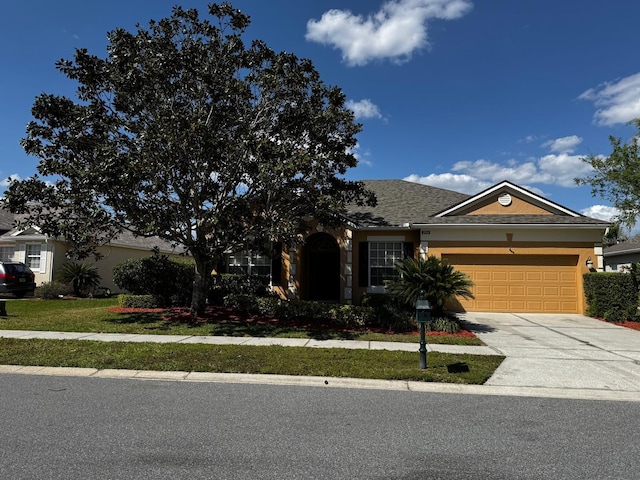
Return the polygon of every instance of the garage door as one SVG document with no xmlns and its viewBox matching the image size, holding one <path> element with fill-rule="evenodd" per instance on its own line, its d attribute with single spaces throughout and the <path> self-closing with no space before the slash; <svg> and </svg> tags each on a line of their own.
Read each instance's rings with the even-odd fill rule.
<svg viewBox="0 0 640 480">
<path fill-rule="evenodd" d="M 461 308 L 467 311 L 518 312 L 543 313 L 578 313 L 581 300 L 578 285 L 578 256 L 494 255 L 459 255 L 443 255 L 456 269 L 465 272 L 475 284 L 472 290 L 476 298 L 472 300 L 457 299 Z"/>
</svg>

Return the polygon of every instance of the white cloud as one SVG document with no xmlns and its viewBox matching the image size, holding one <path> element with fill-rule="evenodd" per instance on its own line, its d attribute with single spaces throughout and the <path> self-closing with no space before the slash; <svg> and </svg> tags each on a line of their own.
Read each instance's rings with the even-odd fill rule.
<svg viewBox="0 0 640 480">
<path fill-rule="evenodd" d="M 390 59 L 396 62 L 407 61 L 414 52 L 428 46 L 427 21 L 434 19 L 453 20 L 461 17 L 471 10 L 473 4 L 468 0 L 392 0 L 383 4 L 378 12 L 366 16 L 356 15 L 348 10 L 333 9 L 325 12 L 319 20 L 309 20 L 305 37 L 307 40 L 329 45 L 341 51 L 343 60 L 350 66 L 361 66 L 377 59 Z"/>
<path fill-rule="evenodd" d="M 531 186 L 531 184 L 542 184 L 566 187 L 577 187 L 573 178 L 588 176 L 592 171 L 591 166 L 581 160 L 581 155 L 570 155 L 582 139 L 574 135 L 556 139 L 543 144 L 554 152 L 535 159 L 520 163 L 513 158 L 501 163 L 482 159 L 471 161 L 461 161 L 454 164 L 449 173 L 422 176 L 415 174 L 409 175 L 405 180 L 472 194 L 505 180 L 515 183 L 531 191 L 544 196 L 545 194 L 541 189 Z"/>
<path fill-rule="evenodd" d="M 16 174 L 13 174 L 6 178 L 1 181 L 0 182 L 0 187 L 8 187 L 10 183 L 11 180 L 21 180 L 20 176 Z"/>
<path fill-rule="evenodd" d="M 369 152 L 362 152 L 359 143 L 357 143 L 353 148 L 349 150 L 349 154 L 350 153 L 354 155 L 358 161 L 358 165 L 363 165 L 368 167 L 372 167 L 373 163 L 367 158 L 366 158 L 369 154 Z"/>
<path fill-rule="evenodd" d="M 594 205 L 580 211 L 580 213 L 586 216 L 602 220 L 608 221 L 612 221 L 612 219 L 620 213 L 619 210 L 614 207 L 602 205 Z"/>
<path fill-rule="evenodd" d="M 444 174 L 431 174 L 427 176 L 421 176 L 414 174 L 405 177 L 404 180 L 431 186 L 464 193 L 473 194 L 477 193 L 491 186 L 491 182 L 482 181 L 472 176 L 464 174 L 458 174 L 446 173 Z"/>
<path fill-rule="evenodd" d="M 357 102 L 349 100 L 345 103 L 345 107 L 353 111 L 356 119 L 361 118 L 377 118 L 381 119 L 382 115 L 379 109 L 380 108 L 368 99 L 364 99 Z"/>
<path fill-rule="evenodd" d="M 578 145 L 582 142 L 582 138 L 575 135 L 571 135 L 573 136 L 568 136 L 549 141 L 544 143 L 543 146 L 548 147 L 552 152 L 563 153 L 573 153 Z"/>
<path fill-rule="evenodd" d="M 640 72 L 613 82 L 607 82 L 586 91 L 577 98 L 585 100 L 593 101 L 598 109 L 594 115 L 594 120 L 596 124 L 609 126 L 615 124 L 626 123 L 640 116 Z"/>
</svg>

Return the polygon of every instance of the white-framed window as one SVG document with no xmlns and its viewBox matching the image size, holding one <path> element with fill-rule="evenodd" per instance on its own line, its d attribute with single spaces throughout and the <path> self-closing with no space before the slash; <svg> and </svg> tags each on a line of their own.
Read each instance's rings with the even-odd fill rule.
<svg viewBox="0 0 640 480">
<path fill-rule="evenodd" d="M 271 258 L 267 256 L 245 251 L 246 252 L 237 252 L 228 255 L 227 260 L 228 273 L 235 274 L 258 275 L 271 275 Z"/>
<path fill-rule="evenodd" d="M 396 263 L 404 258 L 405 252 L 404 241 L 369 241 L 369 285 L 372 287 L 383 287 L 386 281 L 395 280 L 398 275 L 394 267 Z"/>
<path fill-rule="evenodd" d="M 25 257 L 25 264 L 34 271 L 40 271 L 41 267 L 42 257 L 42 246 L 39 244 L 26 244 Z"/>
<path fill-rule="evenodd" d="M 0 261 L 10 261 L 14 260 L 15 251 L 15 247 L 11 245 L 9 246 L 0 246 Z"/>
</svg>

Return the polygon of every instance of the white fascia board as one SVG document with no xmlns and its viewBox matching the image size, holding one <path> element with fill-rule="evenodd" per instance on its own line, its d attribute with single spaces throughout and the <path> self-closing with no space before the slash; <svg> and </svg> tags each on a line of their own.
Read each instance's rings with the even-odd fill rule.
<svg viewBox="0 0 640 480">
<path fill-rule="evenodd" d="M 580 217 L 580 214 L 549 200 L 546 199 L 532 192 L 526 190 L 508 181 L 504 181 L 488 189 L 436 215 L 436 217 L 442 217 L 461 209 L 480 200 L 481 199 L 490 195 L 503 187 L 507 187 L 527 197 L 531 198 L 552 208 L 560 211 L 574 217 Z"/>
<path fill-rule="evenodd" d="M 639 253 L 640 253 L 640 247 L 626 250 L 612 252 L 608 252 L 604 249 L 603 255 L 605 258 L 624 255 Z"/>
<path fill-rule="evenodd" d="M 448 228 L 479 228 L 477 227 L 488 228 L 528 229 L 535 228 L 554 229 L 558 228 L 565 229 L 569 228 L 574 229 L 603 229 L 610 224 L 528 224 L 483 224 L 479 223 L 475 224 L 453 224 L 449 223 L 437 224 L 436 223 L 420 224 L 416 223 L 411 226 L 416 229 L 437 227 Z"/>
</svg>

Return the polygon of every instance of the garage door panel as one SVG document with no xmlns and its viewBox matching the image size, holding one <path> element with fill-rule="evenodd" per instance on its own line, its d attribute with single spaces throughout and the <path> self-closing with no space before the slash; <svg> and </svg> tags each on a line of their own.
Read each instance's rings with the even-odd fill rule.
<svg viewBox="0 0 640 480">
<path fill-rule="evenodd" d="M 472 290 L 476 298 L 472 300 L 457 299 L 464 309 L 470 311 L 534 312 L 547 313 L 578 313 L 581 302 L 578 285 L 579 273 L 577 264 L 578 256 L 558 256 L 512 255 L 508 256 L 494 255 L 443 255 L 456 269 L 467 273 L 475 284 Z"/>
</svg>

